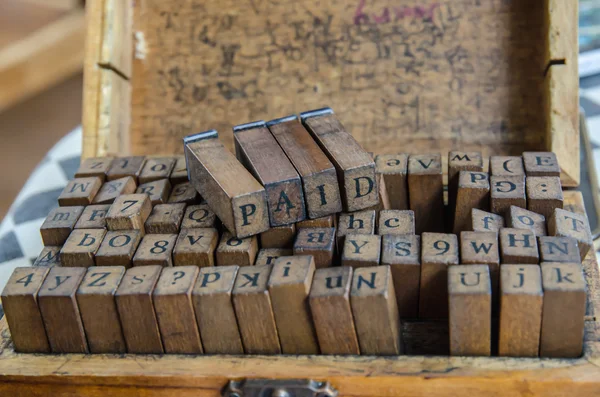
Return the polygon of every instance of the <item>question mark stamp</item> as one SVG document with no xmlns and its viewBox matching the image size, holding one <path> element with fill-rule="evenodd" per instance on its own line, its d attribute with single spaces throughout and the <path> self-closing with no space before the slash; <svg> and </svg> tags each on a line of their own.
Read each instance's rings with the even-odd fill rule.
<svg viewBox="0 0 600 397">
<path fill-rule="evenodd" d="M 173 273 L 174 278 L 172 284 L 173 285 L 175 285 L 177 281 L 185 276 L 185 272 L 181 271 L 177 271 Z"/>
</svg>

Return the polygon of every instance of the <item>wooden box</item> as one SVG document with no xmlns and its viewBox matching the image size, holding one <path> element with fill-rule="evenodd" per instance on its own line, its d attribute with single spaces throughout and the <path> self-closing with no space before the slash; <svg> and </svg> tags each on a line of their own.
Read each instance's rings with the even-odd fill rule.
<svg viewBox="0 0 600 397">
<path fill-rule="evenodd" d="M 258 119 L 268 119 L 327 105 L 334 109 L 346 126 L 367 149 L 376 153 L 482 150 L 485 157 L 494 154 L 519 154 L 526 150 L 552 150 L 559 156 L 564 186 L 579 184 L 579 143 L 577 53 L 577 0 L 408 0 L 397 2 L 381 0 L 329 1 L 308 0 L 260 1 L 88 0 L 83 153 L 84 157 L 123 154 L 170 154 L 182 152 L 181 138 L 189 133 L 216 127 L 231 148 L 231 126 Z M 231 380 L 275 379 L 288 384 L 304 378 L 329 383 L 343 396 L 474 396 L 600 396 L 600 274 L 594 253 L 590 251 L 584 263 L 588 289 L 584 355 L 577 359 L 489 358 L 448 357 L 448 329 L 446 323 L 409 320 L 402 324 L 405 355 L 393 357 L 335 356 L 38 355 L 14 353 L 5 319 L 0 322 L 0 395 L 218 396 Z M 584 213 L 581 193 L 569 191 L 565 193 L 565 208 Z M 266 391 L 261 396 L 285 396 L 281 391 Z M 332 394 L 291 394 L 324 397 Z"/>
</svg>

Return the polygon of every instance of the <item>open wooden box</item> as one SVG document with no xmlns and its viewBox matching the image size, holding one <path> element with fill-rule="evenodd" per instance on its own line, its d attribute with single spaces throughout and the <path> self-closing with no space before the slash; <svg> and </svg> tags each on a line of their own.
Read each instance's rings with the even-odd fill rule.
<svg viewBox="0 0 600 397">
<path fill-rule="evenodd" d="M 268 119 L 329 105 L 365 148 L 376 153 L 482 150 L 485 157 L 494 154 L 519 154 L 526 150 L 552 150 L 559 156 L 564 186 L 579 184 L 579 143 L 577 53 L 577 0 L 406 0 L 399 2 L 380 0 L 330 1 L 307 0 L 259 1 L 87 0 L 88 31 L 85 68 L 84 156 L 181 153 L 183 135 L 216 127 L 232 148 L 231 126 L 258 119 Z M 394 357 L 336 356 L 35 355 L 14 353 L 5 320 L 0 321 L 0 395 L 218 396 L 230 380 L 262 379 L 327 381 L 344 396 L 463 396 L 466 390 L 470 396 L 593 396 L 600 395 L 600 324 L 596 321 L 600 306 L 600 275 L 593 251 L 583 262 L 589 287 L 584 354 L 580 359 L 477 358 L 447 357 L 448 332 L 446 323 L 407 320 L 403 325 L 404 348 L 410 355 Z M 566 209 L 584 213 L 581 195 L 573 190 L 565 193 Z"/>
</svg>

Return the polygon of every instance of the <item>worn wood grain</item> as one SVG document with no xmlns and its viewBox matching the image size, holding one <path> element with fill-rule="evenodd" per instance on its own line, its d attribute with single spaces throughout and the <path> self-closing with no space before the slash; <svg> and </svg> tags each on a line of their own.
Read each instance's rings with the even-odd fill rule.
<svg viewBox="0 0 600 397">
<path fill-rule="evenodd" d="M 234 129 L 234 138 L 237 157 L 240 161 L 265 188 L 267 199 L 270 223 L 272 227 L 280 226 L 298 222 L 306 219 L 305 201 L 300 176 L 284 152 L 263 121 L 235 126 Z"/>
<path fill-rule="evenodd" d="M 402 348 L 400 326 L 400 319 L 395 297 L 391 271 L 389 266 L 374 266 L 374 267 L 354 269 L 350 298 L 361 354 L 366 355 L 396 355 L 401 354 Z"/>
<path fill-rule="evenodd" d="M 203 353 L 203 348 L 198 329 L 192 299 L 192 293 L 199 271 L 198 266 L 183 266 L 175 268 L 163 268 L 152 295 L 156 316 L 165 353 L 178 354 L 196 354 Z"/>
<path fill-rule="evenodd" d="M 258 265 L 250 267 L 241 267 L 238 272 L 232 292 L 232 300 L 245 353 L 250 354 L 281 354 L 281 349 L 268 286 L 268 282 L 272 269 L 272 264 L 268 265 Z"/>
<path fill-rule="evenodd" d="M 145 266 L 133 267 L 127 270 L 115 294 L 118 311 L 128 352 L 133 353 L 157 354 L 164 352 L 152 298 L 152 294 L 162 270 L 162 266 L 155 265 L 151 266 Z"/>
<path fill-rule="evenodd" d="M 352 283 L 353 268 L 343 266 L 324 269 L 318 269 L 315 273 L 309 296 L 311 312 L 320 348 L 322 354 L 355 355 L 360 353 L 350 301 L 350 291 Z"/>
<path fill-rule="evenodd" d="M 287 354 L 318 354 L 319 348 L 317 339 L 308 304 L 308 298 L 315 270 L 315 264 L 312 256 L 282 256 L 275 261 L 268 283 L 268 288 L 271 298 L 274 316 L 277 326 L 282 353 Z"/>
<path fill-rule="evenodd" d="M 182 229 L 177 238 L 173 252 L 173 262 L 174 266 L 183 266 L 194 265 L 200 267 L 211 266 L 215 266 L 215 251 L 217 247 L 219 236 L 218 231 L 213 228 L 189 228 Z"/>
<path fill-rule="evenodd" d="M 419 299 L 421 268 L 421 259 L 420 236 L 412 235 L 387 235 L 382 237 L 381 265 L 386 265 L 390 266 L 393 280 L 398 309 L 401 318 L 417 318 L 419 310 Z"/>
<path fill-rule="evenodd" d="M 559 263 L 545 262 L 540 265 L 542 273 L 542 284 L 544 292 L 544 298 L 542 318 L 542 327 L 540 343 L 540 357 L 578 357 L 582 355 L 586 292 L 586 285 L 581 264 L 577 263 Z"/>
<path fill-rule="evenodd" d="M 303 228 L 298 231 L 293 246 L 293 255 L 309 255 L 313 257 L 316 268 L 330 267 L 334 264 L 335 246 L 335 238 L 336 228 Z"/>
<path fill-rule="evenodd" d="M 43 283 L 38 292 L 38 304 L 52 353 L 88 353 L 89 351 L 78 305 L 76 301 L 76 292 L 86 272 L 86 268 L 80 267 L 53 267 L 49 271 Z"/>
<path fill-rule="evenodd" d="M 135 181 L 132 177 L 129 176 L 118 179 L 115 179 L 104 183 L 94 198 L 92 202 L 94 204 L 112 204 L 117 197 L 124 194 L 130 194 L 135 193 L 137 187 Z"/>
<path fill-rule="evenodd" d="M 240 354 L 244 351 L 231 297 L 239 266 L 220 266 L 218 267 L 205 267 L 201 269 L 192 292 L 192 298 L 198 327 L 202 336 L 202 343 L 207 354 Z"/>
<path fill-rule="evenodd" d="M 501 269 L 500 286 L 500 317 L 498 355 L 502 356 L 525 357 L 538 357 L 539 349 L 542 320 L 543 293 L 541 272 L 539 265 L 503 265 Z"/>
<path fill-rule="evenodd" d="M 449 267 L 448 274 L 450 349 L 450 356 L 491 356 L 492 315 L 492 291 L 489 272 L 489 268 L 485 265 L 458 265 Z"/>
<path fill-rule="evenodd" d="M 290 248 L 293 246 L 296 235 L 296 223 L 288 225 L 273 227 L 265 231 L 260 234 L 260 244 L 261 248 Z"/>
<path fill-rule="evenodd" d="M 146 233 L 153 234 L 177 234 L 180 229 L 180 225 L 183 218 L 186 205 L 185 203 L 175 203 L 173 204 L 161 204 L 155 205 L 146 221 L 144 226 Z"/>
<path fill-rule="evenodd" d="M 242 238 L 257 234 L 268 229 L 269 225 L 268 209 L 266 193 L 263 187 L 223 145 L 218 138 L 217 133 L 213 130 L 187 137 L 185 142 L 186 160 L 191 183 L 206 201 L 212 210 L 234 236 Z"/>
<path fill-rule="evenodd" d="M 138 230 L 123 230 L 121 231 L 108 231 L 105 236 L 95 256 L 95 262 L 97 266 L 122 266 L 126 268 L 131 268 L 134 255 L 142 239 L 142 233 Z"/>
<path fill-rule="evenodd" d="M 344 127 L 331 108 L 325 108 L 301 113 L 302 122 L 335 166 L 345 211 L 352 212 L 379 205 L 379 192 L 375 170 L 375 165 L 372 156 L 368 154 Z"/>
<path fill-rule="evenodd" d="M 75 229 L 69 236 L 69 237 L 65 242 L 60 252 L 60 257 L 62 266 L 75 267 L 89 267 L 95 265 L 95 256 L 101 244 L 106 233 L 106 230 L 102 229 Z"/>
<path fill-rule="evenodd" d="M 52 210 L 45 219 L 40 228 L 41 237 L 44 245 L 55 246 L 63 245 L 75 227 L 84 210 L 84 206 L 71 206 L 67 207 L 59 207 Z"/>
<path fill-rule="evenodd" d="M 408 155 L 404 153 L 397 154 L 384 154 L 375 156 L 376 170 L 383 180 L 386 190 L 387 197 L 390 205 L 390 209 L 405 210 L 409 209 L 407 177 L 408 168 Z"/>
<path fill-rule="evenodd" d="M 456 177 L 456 189 L 454 202 L 449 204 L 449 208 L 453 216 L 453 233 L 459 234 L 463 231 L 468 230 L 473 218 L 471 218 L 473 209 L 477 209 L 486 211 L 489 210 L 490 188 L 489 177 L 488 173 L 469 171 L 460 171 Z"/>
<path fill-rule="evenodd" d="M 106 229 L 106 216 L 110 207 L 110 204 L 103 204 L 101 205 L 89 205 L 85 207 L 75 226 L 76 229 L 90 229 L 95 228 Z"/>
<path fill-rule="evenodd" d="M 1 294 L 2 303 L 7 323 L 10 328 L 15 351 L 26 353 L 50 353 L 50 348 L 38 302 L 38 293 L 49 271 L 46 267 L 33 268 L 25 267 L 17 267 L 11 274 Z"/>
<path fill-rule="evenodd" d="M 410 209 L 414 211 L 416 222 L 416 233 L 420 234 L 424 232 L 444 232 L 444 209 L 443 186 L 443 178 L 441 156 L 438 152 L 437 154 L 430 154 L 410 155 L 408 165 L 408 182 Z"/>
<path fill-rule="evenodd" d="M 88 344 L 91 353 L 126 353 L 126 347 L 115 299 L 115 294 L 125 272 L 125 268 L 121 266 L 95 266 L 88 269 L 76 293 L 76 297 Z"/>
<path fill-rule="evenodd" d="M 296 116 L 292 116 L 273 120 L 267 123 L 269 129 L 301 177 L 306 201 L 306 208 L 307 216 L 311 219 L 324 217 L 342 211 L 342 204 L 339 186 L 337 182 L 336 170 L 331 162 L 307 131 L 298 120 Z"/>
</svg>

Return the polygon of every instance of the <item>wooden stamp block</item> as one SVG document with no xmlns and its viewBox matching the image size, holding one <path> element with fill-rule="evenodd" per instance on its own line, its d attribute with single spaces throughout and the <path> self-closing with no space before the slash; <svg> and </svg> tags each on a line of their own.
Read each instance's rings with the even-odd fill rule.
<svg viewBox="0 0 600 397">
<path fill-rule="evenodd" d="M 303 124 L 307 129 L 332 162 L 337 172 L 344 209 L 347 212 L 362 210 L 379 204 L 379 192 L 373 158 L 358 143 L 345 129 L 335 115 L 331 108 L 325 108 L 300 113 L 300 116 Z"/>
<path fill-rule="evenodd" d="M 531 230 L 508 228 L 500 229 L 500 249 L 502 261 L 503 264 L 536 264 L 539 262 L 539 258 L 537 242 L 535 234 Z"/>
<path fill-rule="evenodd" d="M 106 178 L 106 175 L 111 167 L 113 161 L 113 157 L 97 157 L 93 158 L 89 158 L 81 161 L 80 165 L 74 176 L 76 178 L 95 177 L 99 177 L 103 182 Z"/>
<path fill-rule="evenodd" d="M 459 177 L 461 172 L 472 172 L 476 175 L 483 173 L 483 160 L 481 152 L 472 152 L 452 151 L 448 153 L 448 206 L 452 216 L 450 218 L 454 220 L 457 203 L 456 199 L 459 188 Z M 489 182 L 489 178 L 486 173 L 485 180 Z M 468 183 L 474 183 L 470 177 Z M 474 187 L 479 189 L 479 185 Z"/>
<path fill-rule="evenodd" d="M 396 235 L 411 234 L 415 234 L 415 218 L 413 210 L 382 210 L 379 212 L 378 229 L 378 235 L 384 235 L 391 234 Z"/>
<path fill-rule="evenodd" d="M 168 201 L 170 203 L 183 203 L 191 205 L 199 203 L 201 199 L 198 193 L 190 182 L 184 182 L 173 187 L 170 195 Z"/>
<path fill-rule="evenodd" d="M 215 213 L 211 210 L 207 204 L 200 204 L 196 205 L 191 205 L 186 207 L 185 214 L 182 221 L 181 225 L 181 229 L 190 228 L 213 228 L 217 227 L 217 219 Z"/>
<path fill-rule="evenodd" d="M 511 228 L 529 230 L 533 232 L 537 236 L 543 236 L 547 235 L 546 226 L 546 219 L 543 215 L 515 206 L 511 206 L 507 215 L 507 227 Z"/>
<path fill-rule="evenodd" d="M 560 177 L 560 167 L 556 155 L 552 152 L 523 152 L 523 159 L 525 170 L 527 177 L 546 176 Z"/>
<path fill-rule="evenodd" d="M 593 247 L 593 242 L 588 219 L 586 215 L 567 211 L 557 208 L 552 216 L 548 219 L 548 230 L 550 235 L 554 236 L 569 237 L 573 238 L 577 241 L 580 251 L 580 255 L 583 261 L 591 247 Z"/>
<path fill-rule="evenodd" d="M 171 184 L 168 179 L 161 179 L 149 182 L 140 185 L 137 189 L 135 193 L 140 194 L 146 194 L 149 198 L 153 206 L 154 205 L 163 204 L 168 202 L 169 197 L 171 193 Z"/>
<path fill-rule="evenodd" d="M 214 266 L 214 257 L 219 238 L 218 230 L 212 228 L 192 228 L 188 229 L 182 229 L 178 236 L 173 253 L 173 262 L 174 266 L 189 266 L 194 265 L 200 267 Z"/>
<path fill-rule="evenodd" d="M 161 179 L 168 179 L 175 165 L 176 159 L 172 157 L 165 157 L 161 158 L 147 158 L 138 178 L 140 184 L 155 181 Z"/>
<path fill-rule="evenodd" d="M 137 187 L 135 181 L 132 177 L 125 177 L 118 179 L 114 180 L 105 182 L 100 189 L 94 198 L 92 202 L 95 204 L 112 204 L 117 197 L 124 194 L 131 194 L 135 192 Z"/>
<path fill-rule="evenodd" d="M 342 266 L 349 266 L 354 268 L 378 266 L 380 262 L 381 248 L 381 236 L 369 234 L 353 234 L 346 236 L 341 257 L 341 262 Z"/>
<path fill-rule="evenodd" d="M 308 217 L 312 219 L 324 217 L 342 211 L 342 203 L 336 171 L 334 166 L 309 133 L 299 122 L 296 115 L 270 121 L 267 124 L 271 132 L 301 177 L 306 204 L 306 210 Z M 313 226 L 317 227 L 332 227 L 330 226 Z"/>
<path fill-rule="evenodd" d="M 168 267 L 173 266 L 172 254 L 178 234 L 149 234 L 144 236 L 133 258 L 133 266 L 145 266 L 158 265 L 164 267 Z"/>
<path fill-rule="evenodd" d="M 175 234 L 179 232 L 181 223 L 183 218 L 186 205 L 185 203 L 176 203 L 174 204 L 159 204 L 154 206 L 148 218 L 145 223 L 145 232 L 151 234 Z"/>
<path fill-rule="evenodd" d="M 453 234 L 429 233 L 423 233 L 421 236 L 421 267 L 419 313 L 419 318 L 448 318 L 448 266 L 459 264 L 459 248 L 457 236 Z"/>
<path fill-rule="evenodd" d="M 338 267 L 319 269 L 315 272 L 309 297 L 311 312 L 318 339 L 321 354 L 357 355 L 360 353 L 350 301 L 350 293 L 353 271 L 352 267 Z"/>
<path fill-rule="evenodd" d="M 60 252 L 61 246 L 44 246 L 44 247 L 32 266 L 35 267 L 48 267 L 61 266 L 60 257 Z"/>
<path fill-rule="evenodd" d="M 244 351 L 231 297 L 239 266 L 225 266 L 223 267 L 205 267 L 201 269 L 192 294 L 198 327 L 202 336 L 204 348 L 207 354 L 243 354 Z"/>
<path fill-rule="evenodd" d="M 540 214 L 549 219 L 552 215 L 555 208 L 563 209 L 563 201 L 564 201 L 561 182 L 559 177 L 528 177 L 526 181 L 527 201 L 528 208 L 529 210 Z"/>
<path fill-rule="evenodd" d="M 414 211 L 416 222 L 416 233 L 420 234 L 424 232 L 442 232 L 444 229 L 444 221 L 443 179 L 442 172 L 441 156 L 438 152 L 437 154 L 410 155 L 408 164 L 408 181 L 410 209 Z"/>
<path fill-rule="evenodd" d="M 152 295 L 156 315 L 165 353 L 169 354 L 203 354 L 203 348 L 195 317 L 194 306 L 192 302 L 192 294 L 199 271 L 198 266 L 183 266 L 175 268 L 163 268 Z"/>
<path fill-rule="evenodd" d="M 269 223 L 267 199 L 265 190 L 262 186 L 224 146 L 219 140 L 215 130 L 184 137 L 184 143 L 189 177 L 194 187 L 202 196 L 213 211 L 232 234 L 239 238 L 255 235 L 268 229 Z"/>
<path fill-rule="evenodd" d="M 407 176 L 408 172 L 408 155 L 403 153 L 398 154 L 390 154 L 378 155 L 375 157 L 376 171 L 381 177 L 386 188 L 387 195 L 391 209 L 400 210 L 405 210 L 409 209 Z"/>
<path fill-rule="evenodd" d="M 293 256 L 291 257 L 281 257 L 276 260 L 269 278 L 268 287 L 272 302 L 274 316 L 277 326 L 280 341 L 283 354 L 319 354 L 319 349 L 315 331 L 307 301 L 315 270 L 315 264 L 312 256 Z"/>
<path fill-rule="evenodd" d="M 246 354 L 281 354 L 281 349 L 268 287 L 268 282 L 273 265 L 265 265 L 239 268 L 232 293 L 232 299 L 240 333 Z"/>
<path fill-rule="evenodd" d="M 293 255 L 311 255 L 313 256 L 316 268 L 320 268 L 332 266 L 334 257 L 335 245 L 335 228 L 304 228 L 299 230 L 293 247 Z"/>
<path fill-rule="evenodd" d="M 89 352 L 79 309 L 76 300 L 76 292 L 86 272 L 85 268 L 79 267 L 75 268 L 53 267 L 49 271 L 38 293 L 38 303 L 51 350 L 54 353 L 85 353 Z"/>
<path fill-rule="evenodd" d="M 103 229 L 76 229 L 71 234 L 63 246 L 60 252 L 60 258 L 62 266 L 71 267 L 89 267 L 95 265 L 95 256 L 107 231 Z"/>
<path fill-rule="evenodd" d="M 375 234 L 376 222 L 376 218 L 377 214 L 375 210 L 365 210 L 352 213 L 342 213 L 339 215 L 337 232 L 337 245 L 338 249 L 342 250 L 344 245 L 345 237 L 351 234 Z"/>
<path fill-rule="evenodd" d="M 328 227 L 336 227 L 336 215 L 329 215 L 323 217 L 312 219 L 307 219 L 296 224 L 296 229 L 298 230 L 302 228 Z"/>
<path fill-rule="evenodd" d="M 353 277 L 351 292 L 351 304 L 361 355 L 397 355 L 402 353 L 400 320 L 394 290 L 391 271 L 389 266 L 375 266 L 377 267 L 355 269 Z"/>
<path fill-rule="evenodd" d="M 38 303 L 38 293 L 50 269 L 45 267 L 32 268 L 28 267 L 19 267 L 14 269 L 5 286 L 1 295 L 2 304 L 13 342 L 15 351 L 23 353 L 49 353 L 50 349 Z"/>
<path fill-rule="evenodd" d="M 291 248 L 294 243 L 296 235 L 296 226 L 297 225 L 293 224 L 288 225 L 273 227 L 264 232 L 260 233 L 260 243 L 262 248 Z"/>
<path fill-rule="evenodd" d="M 286 248 L 265 248 L 260 250 L 257 256 L 254 266 L 273 265 L 276 259 L 282 256 L 293 256 L 293 250 Z"/>
<path fill-rule="evenodd" d="M 67 186 L 63 190 L 59 196 L 58 199 L 59 206 L 83 206 L 91 204 L 102 185 L 102 180 L 98 177 L 88 177 L 86 178 L 76 178 L 68 182 Z"/>
<path fill-rule="evenodd" d="M 586 305 L 586 284 L 581 265 L 577 263 L 557 263 L 545 262 L 541 264 L 542 280 L 544 295 L 542 318 L 542 325 L 540 345 L 540 357 L 556 357 L 573 358 L 581 356 L 583 348 L 584 320 Z"/>
<path fill-rule="evenodd" d="M 502 215 L 507 214 L 511 206 L 526 208 L 525 177 L 523 176 L 490 176 L 490 202 L 491 212 Z"/>
<path fill-rule="evenodd" d="M 78 220 L 84 211 L 84 207 L 80 206 L 74 206 L 70 207 L 59 207 L 52 210 L 48 215 L 40 228 L 41 237 L 44 245 L 54 246 L 63 245 L 75 227 Z"/>
<path fill-rule="evenodd" d="M 414 318 L 418 317 L 419 298 L 421 269 L 421 263 L 420 236 L 412 235 L 387 235 L 382 237 L 382 244 L 381 265 L 388 265 L 391 269 L 398 309 L 401 318 Z"/>
<path fill-rule="evenodd" d="M 258 240 L 256 236 L 254 236 L 243 238 L 236 238 L 230 233 L 226 231 L 222 235 L 216 251 L 216 261 L 218 266 L 227 266 L 231 265 L 244 266 L 249 266 L 253 265 L 258 251 Z"/>
<path fill-rule="evenodd" d="M 489 206 L 490 187 L 488 174 L 482 172 L 464 171 L 460 171 L 457 180 L 457 189 L 455 202 L 455 206 L 449 206 L 454 215 L 453 224 L 453 232 L 458 235 L 461 231 L 468 230 L 471 222 L 472 209 L 488 210 Z"/>
<path fill-rule="evenodd" d="M 493 231 L 497 232 L 506 225 L 503 216 L 476 209 L 474 207 L 471 211 L 471 230 L 476 231 L 483 231 L 481 232 Z"/>
<path fill-rule="evenodd" d="M 95 262 L 97 266 L 122 266 L 129 269 L 133 263 L 133 257 L 142 239 L 142 233 L 138 230 L 123 230 L 121 231 L 108 231 L 105 236 L 95 256 Z"/>
<path fill-rule="evenodd" d="M 125 272 L 125 268 L 120 266 L 112 266 L 106 267 L 96 266 L 88 269 L 77 291 L 76 296 L 90 352 L 95 353 L 126 353 L 126 347 L 115 299 L 115 294 Z"/>
<path fill-rule="evenodd" d="M 491 282 L 491 286 L 494 298 L 498 293 L 500 274 L 500 252 L 497 232 L 461 232 L 460 238 L 461 240 L 461 264 L 483 264 L 488 265 Z M 496 298 L 493 300 L 497 302 Z"/>
<path fill-rule="evenodd" d="M 162 269 L 162 266 L 143 266 L 131 268 L 127 270 L 115 295 L 118 310 L 128 353 L 153 354 L 160 354 L 164 352 L 153 302 L 152 295 Z"/>
<path fill-rule="evenodd" d="M 503 265 L 501 269 L 500 286 L 500 317 L 498 354 L 502 356 L 523 357 L 537 357 L 539 353 L 539 347 L 541 330 L 543 295 L 540 265 Z"/>
<path fill-rule="evenodd" d="M 540 262 L 552 262 L 575 263 L 580 263 L 582 262 L 577 241 L 574 239 L 569 237 L 551 236 L 540 236 L 538 240 L 540 255 Z"/>
<path fill-rule="evenodd" d="M 181 155 L 180 156 L 176 156 L 176 160 L 175 165 L 173 169 L 169 178 L 171 185 L 175 185 L 186 182 L 189 182 L 188 178 L 186 161 L 185 156 Z"/>
<path fill-rule="evenodd" d="M 449 320 L 450 346 L 450 356 L 491 356 L 491 338 L 492 292 L 489 271 L 487 265 L 459 265 L 448 268 Z"/>
<path fill-rule="evenodd" d="M 259 182 L 265 187 L 267 198 L 270 223 L 272 227 L 285 225 L 304 220 L 306 216 L 303 191 L 300 176 L 280 146 L 267 127 L 264 121 L 257 122 L 234 126 L 234 138 L 237 157 Z"/>
<path fill-rule="evenodd" d="M 112 180 L 119 179 L 127 176 L 131 176 L 137 182 L 142 169 L 145 163 L 146 158 L 143 156 L 134 156 L 130 157 L 122 157 L 114 159 L 107 173 L 107 179 Z"/>
<path fill-rule="evenodd" d="M 143 194 L 120 195 L 111 206 L 106 217 L 106 221 L 108 230 L 140 230 L 144 233 L 144 224 L 150 214 L 152 207 L 149 197 Z"/>
<path fill-rule="evenodd" d="M 491 176 L 525 176 L 525 170 L 523 164 L 523 158 L 520 156 L 491 156 L 490 161 L 489 168 Z"/>
<path fill-rule="evenodd" d="M 92 229 L 96 228 L 101 229 L 106 229 L 106 216 L 110 207 L 110 204 L 103 204 L 99 205 L 91 205 L 84 207 L 83 211 L 76 224 L 75 225 L 75 229 Z"/>
</svg>

